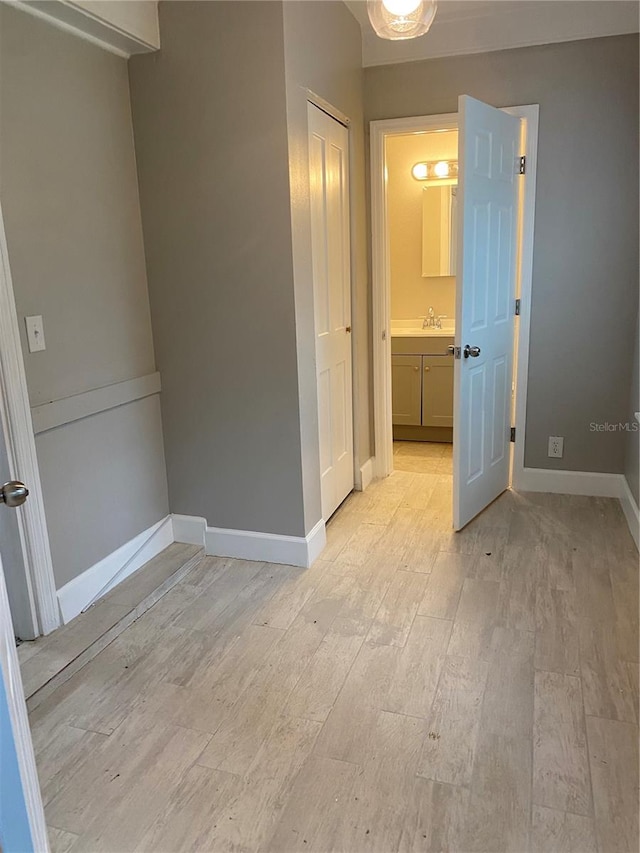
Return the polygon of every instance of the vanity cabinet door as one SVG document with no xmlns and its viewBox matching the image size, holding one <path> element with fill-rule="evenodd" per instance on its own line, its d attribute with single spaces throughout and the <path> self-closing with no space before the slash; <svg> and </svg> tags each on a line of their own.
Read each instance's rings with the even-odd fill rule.
<svg viewBox="0 0 640 853">
<path fill-rule="evenodd" d="M 422 356 L 422 425 L 433 427 L 453 427 L 453 386 L 454 380 L 453 373 L 454 369 L 453 360 L 450 356 Z"/>
<path fill-rule="evenodd" d="M 398 425 L 421 425 L 421 417 L 422 355 L 392 355 L 392 423 Z"/>
</svg>

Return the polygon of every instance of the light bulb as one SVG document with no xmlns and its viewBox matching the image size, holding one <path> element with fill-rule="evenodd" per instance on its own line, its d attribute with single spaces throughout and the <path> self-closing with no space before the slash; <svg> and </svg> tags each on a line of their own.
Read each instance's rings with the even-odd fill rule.
<svg viewBox="0 0 640 853">
<path fill-rule="evenodd" d="M 413 177 L 417 180 L 426 180 L 428 176 L 428 167 L 426 163 L 416 163 L 412 169 L 412 173 Z"/>
<path fill-rule="evenodd" d="M 404 17 L 409 15 L 417 9 L 420 4 L 420 0 L 382 0 L 382 4 L 390 14 Z"/>
<path fill-rule="evenodd" d="M 434 173 L 436 177 L 441 178 L 446 178 L 449 174 L 449 164 L 445 161 L 440 161 L 435 164 L 434 169 Z"/>
<path fill-rule="evenodd" d="M 381 38 L 393 40 L 399 40 L 415 38 L 425 34 L 429 29 L 432 23 L 436 12 L 437 4 L 436 0 L 367 0 L 367 9 L 370 22 L 376 34 Z"/>
</svg>

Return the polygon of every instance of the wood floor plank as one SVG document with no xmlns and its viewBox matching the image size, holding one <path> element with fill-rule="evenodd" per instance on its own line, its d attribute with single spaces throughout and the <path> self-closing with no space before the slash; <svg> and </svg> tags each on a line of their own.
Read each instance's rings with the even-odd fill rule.
<svg viewBox="0 0 640 853">
<path fill-rule="evenodd" d="M 368 639 L 379 644 L 404 647 L 420 602 L 424 595 L 427 579 L 424 575 L 418 573 L 398 571 L 394 575 L 372 623 L 369 633 Z"/>
<path fill-rule="evenodd" d="M 392 675 L 384 709 L 395 713 L 424 718 L 429 716 L 438 683 L 446 655 L 452 627 L 452 622 L 428 617 L 416 616 L 410 631 L 406 645 L 398 657 L 397 664 Z"/>
<path fill-rule="evenodd" d="M 39 651 L 31 655 L 21 666 L 21 672 L 25 696 L 29 696 L 58 673 L 79 654 L 128 613 L 130 608 L 126 605 L 101 603 L 90 611 L 80 615 L 69 625 L 62 628 L 51 637 L 45 637 Z"/>
<path fill-rule="evenodd" d="M 370 559 L 372 550 L 378 541 L 383 535 L 386 529 L 385 525 L 363 522 L 358 525 L 344 547 L 336 557 L 342 564 L 361 565 Z"/>
<path fill-rule="evenodd" d="M 286 806 L 276 825 L 273 835 L 262 849 L 271 853 L 293 853 L 297 851 L 314 851 L 318 853 L 327 853 L 327 848 L 323 839 L 332 834 L 346 805 L 350 800 L 355 779 L 360 771 L 359 766 L 312 753 L 286 794 Z"/>
<path fill-rule="evenodd" d="M 638 580 L 623 582 L 611 576 L 613 598 L 616 615 L 615 630 L 618 654 L 623 660 L 636 662 L 640 661 L 639 645 L 638 606 L 639 597 Z"/>
<path fill-rule="evenodd" d="M 37 731 L 33 731 L 34 746 L 37 750 L 38 758 L 37 769 L 43 803 L 45 807 L 78 771 L 86 761 L 90 760 L 94 750 L 107 739 L 106 735 L 87 731 L 70 726 L 57 726 L 54 731 L 48 730 L 44 738 L 36 739 Z"/>
<path fill-rule="evenodd" d="M 504 572 L 499 586 L 496 617 L 499 624 L 505 627 L 528 631 L 534 631 L 536 627 L 536 598 L 538 585 L 544 581 L 545 566 L 542 549 L 538 546 L 509 544 L 505 546 L 503 560 L 509 571 Z"/>
<path fill-rule="evenodd" d="M 638 813 L 638 733 L 635 725 L 614 720 L 607 720 L 588 716 L 586 720 L 594 801 L 596 835 L 600 851 L 637 851 L 639 842 Z"/>
<path fill-rule="evenodd" d="M 483 727 L 479 737 L 474 764 L 465 836 L 461 850 L 488 853 L 518 853 L 528 850 L 531 806 L 531 738 L 510 738 L 488 732 Z"/>
<path fill-rule="evenodd" d="M 488 673 L 484 696 L 482 715 L 482 729 L 490 734 L 501 735 L 507 738 L 519 738 L 531 740 L 533 733 L 534 695 L 534 637 L 532 633 L 497 627 L 494 631 L 492 639 Z"/>
<path fill-rule="evenodd" d="M 69 853 L 73 848 L 78 839 L 77 835 L 60 830 L 50 826 L 47 829 L 50 848 L 51 853 Z"/>
<path fill-rule="evenodd" d="M 414 790 L 398 849 L 398 853 L 441 853 L 445 851 L 463 851 L 464 835 L 468 812 L 469 789 L 435 782 L 417 776 L 414 781 Z"/>
<path fill-rule="evenodd" d="M 315 750 L 316 754 L 355 764 L 362 762 L 366 757 L 372 728 L 380 710 L 385 707 L 389 691 L 390 680 L 398 661 L 400 650 L 392 646 L 381 646 L 367 641 L 363 644 L 317 740 Z"/>
<path fill-rule="evenodd" d="M 533 749 L 533 799 L 536 804 L 587 816 L 592 814 L 591 793 L 580 680 L 571 676 L 543 671 L 536 671 L 535 678 L 534 742 Z"/>
<path fill-rule="evenodd" d="M 415 772 L 425 732 L 425 721 L 380 710 L 372 728 L 368 753 L 354 782 L 351 795 L 343 807 L 338 821 L 331 827 L 325 826 L 323 832 L 317 834 L 313 843 L 314 850 L 347 850 L 360 852 L 397 850 L 406 825 L 414 791 Z"/>
<path fill-rule="evenodd" d="M 444 619 L 452 621 L 455 616 L 464 581 L 473 563 L 473 556 L 440 552 L 437 557 L 430 573 L 424 596 L 417 611 L 419 615 Z"/>
<path fill-rule="evenodd" d="M 449 784 L 466 786 L 470 784 L 482 709 L 482 703 L 488 672 L 488 663 L 477 659 L 455 658 L 448 656 L 445 661 L 428 722 L 427 733 L 417 771 L 420 776 Z"/>
<path fill-rule="evenodd" d="M 637 663 L 631 663 L 627 662 L 625 665 L 627 670 L 627 673 L 631 690 L 633 705 L 636 717 L 636 720 L 640 721 L 639 694 L 640 694 L 639 686 L 640 676 L 640 665 Z"/>
<path fill-rule="evenodd" d="M 586 714 L 631 722 L 635 722 L 636 718 L 632 691 L 626 666 L 618 657 L 618 648 L 615 636 L 609 625 L 584 619 L 579 627 L 581 670 L 584 705 Z"/>
<path fill-rule="evenodd" d="M 478 657 L 488 660 L 491 654 L 491 643 L 495 626 L 500 585 L 498 583 L 470 578 L 465 578 L 455 616 L 448 650 L 448 654 L 457 657 Z"/>
<path fill-rule="evenodd" d="M 531 845 L 531 853 L 582 853 L 598 853 L 594 827 L 592 818 L 559 811 L 541 806 L 534 806 L 532 816 Z"/>
<path fill-rule="evenodd" d="M 59 793 L 47 804 L 46 815 L 49 824 L 79 835 L 83 849 L 132 850 L 162 808 L 173 787 L 205 748 L 210 736 L 178 727 L 157 725 L 150 728 L 127 722 L 95 750 L 90 761 L 85 762 Z M 136 797 L 131 797 L 131 790 L 135 784 Z"/>
<path fill-rule="evenodd" d="M 547 584 L 543 583 L 538 585 L 536 593 L 536 609 L 535 613 L 536 629 L 535 666 L 540 669 L 575 675 L 580 675 L 579 627 L 574 591 L 554 588 Z"/>
<path fill-rule="evenodd" d="M 264 607 L 259 610 L 254 619 L 254 623 L 284 630 L 288 629 L 304 606 L 314 593 L 318 582 L 325 570 L 324 564 L 317 561 L 312 567 L 307 569 L 293 570 L 289 567 L 290 576 L 286 578 L 283 584 L 269 600 Z"/>
<path fill-rule="evenodd" d="M 285 713 L 293 717 L 324 722 L 331 710 L 365 638 L 367 624 L 337 616 L 289 697 Z"/>
<path fill-rule="evenodd" d="M 424 517 L 424 510 L 399 507 L 389 519 L 383 534 L 372 547 L 371 554 L 376 558 L 384 559 L 399 568 L 402 561 L 408 549 L 418 541 L 418 533 L 422 525 Z"/>
<path fill-rule="evenodd" d="M 211 824 L 199 848 L 203 850 L 252 850 L 261 849 L 274 832 L 277 823 L 285 808 L 288 789 L 309 756 L 320 728 L 320 723 L 283 717 L 278 723 L 258 752 L 247 773 L 241 781 L 234 795 L 226 802 L 218 820 Z"/>
<path fill-rule="evenodd" d="M 303 672 L 320 645 L 332 622 L 332 617 L 324 623 L 310 617 L 303 611 L 267 657 L 254 679 L 251 690 L 243 694 L 232 708 L 231 712 L 214 735 L 200 759 L 200 764 L 242 776 L 246 772 L 257 752 L 273 728 Z"/>
<path fill-rule="evenodd" d="M 235 776 L 198 765 L 192 765 L 185 773 L 176 786 L 164 810 L 157 818 L 138 842 L 135 849 L 141 853 L 156 853 L 156 851 L 180 851 L 204 849 L 211 832 L 222 819 L 224 808 L 240 786 L 240 780 Z"/>
</svg>

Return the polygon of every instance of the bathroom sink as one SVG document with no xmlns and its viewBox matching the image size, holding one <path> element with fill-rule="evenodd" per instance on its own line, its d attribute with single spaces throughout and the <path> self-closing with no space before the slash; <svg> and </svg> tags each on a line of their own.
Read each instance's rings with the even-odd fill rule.
<svg viewBox="0 0 640 853">
<path fill-rule="evenodd" d="M 391 337 L 452 337 L 455 333 L 455 319 L 443 318 L 441 321 L 441 328 L 433 327 L 423 328 L 423 323 L 422 319 L 391 321 Z"/>
</svg>

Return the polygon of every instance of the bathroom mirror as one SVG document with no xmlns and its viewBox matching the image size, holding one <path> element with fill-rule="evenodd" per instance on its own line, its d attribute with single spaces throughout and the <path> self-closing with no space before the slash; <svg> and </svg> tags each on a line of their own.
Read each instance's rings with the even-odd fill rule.
<svg viewBox="0 0 640 853">
<path fill-rule="evenodd" d="M 424 187 L 422 201 L 422 277 L 456 276 L 457 228 L 457 185 L 429 186 Z"/>
</svg>

